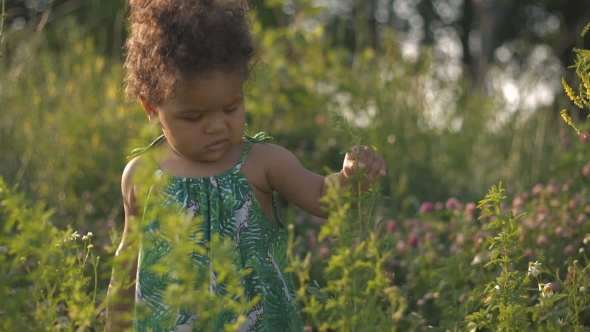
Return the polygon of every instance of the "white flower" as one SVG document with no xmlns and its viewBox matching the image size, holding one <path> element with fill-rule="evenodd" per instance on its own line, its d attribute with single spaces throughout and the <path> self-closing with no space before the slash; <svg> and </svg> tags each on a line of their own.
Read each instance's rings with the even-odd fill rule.
<svg viewBox="0 0 590 332">
<path fill-rule="evenodd" d="M 92 238 L 93 237 L 93 233 L 92 232 L 88 232 L 86 236 L 89 238 Z"/>
<path fill-rule="evenodd" d="M 497 290 L 500 290 L 500 286 L 499 285 L 495 285 L 495 287 L 493 287 Z"/>
<path fill-rule="evenodd" d="M 531 276 L 536 277 L 539 275 L 540 271 L 539 270 L 539 266 L 542 264 L 537 261 L 535 262 L 529 262 L 528 275 L 533 275 Z"/>
<path fill-rule="evenodd" d="M 480 254 L 476 254 L 472 262 L 471 261 L 471 265 L 475 265 L 480 264 L 483 262 L 483 259 L 482 259 Z"/>
<path fill-rule="evenodd" d="M 478 325 L 475 322 L 471 321 L 467 324 L 467 328 L 469 328 L 471 326 Z M 477 328 L 478 327 L 474 327 L 474 328 L 469 330 L 469 332 L 476 332 Z"/>
<path fill-rule="evenodd" d="M 87 247 L 88 249 L 92 249 L 93 247 L 92 243 L 91 245 L 90 243 Z"/>
<path fill-rule="evenodd" d="M 87 237 L 86 235 L 82 237 L 83 242 L 84 241 L 88 240 L 88 235 Z"/>
<path fill-rule="evenodd" d="M 546 284 L 540 283 L 538 284 L 539 288 L 539 292 L 540 291 L 542 296 L 546 298 L 548 298 L 552 296 L 553 295 L 553 291 L 550 285 L 551 284 Z"/>
<path fill-rule="evenodd" d="M 71 236 L 73 238 L 79 238 L 80 236 L 76 230 Z"/>
<path fill-rule="evenodd" d="M 579 289 L 580 292 L 585 292 L 586 290 L 587 289 L 583 286 L 582 285 Z"/>
</svg>

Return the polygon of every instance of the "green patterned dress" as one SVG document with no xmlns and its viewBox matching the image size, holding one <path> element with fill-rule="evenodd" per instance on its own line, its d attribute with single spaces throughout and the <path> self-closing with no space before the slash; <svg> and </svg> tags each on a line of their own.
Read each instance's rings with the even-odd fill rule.
<svg viewBox="0 0 590 332">
<path fill-rule="evenodd" d="M 177 211 L 192 220 L 199 214 L 203 222 L 197 226 L 202 236 L 194 244 L 206 247 L 214 234 L 219 234 L 221 239 L 230 239 L 235 245 L 235 265 L 241 269 L 248 268 L 251 272 L 243 281 L 244 292 L 247 299 L 261 299 L 244 315 L 248 318 L 238 331 L 304 331 L 298 305 L 295 301 L 294 286 L 291 274 L 284 272 L 288 265 L 286 251 L 288 232 L 279 221 L 273 197 L 273 222 L 269 221 L 255 197 L 250 184 L 242 172 L 241 167 L 252 145 L 270 137 L 262 132 L 253 137 L 243 135 L 249 141 L 235 167 L 218 175 L 200 178 L 181 178 L 156 170 L 155 177 L 164 182 L 163 190 L 151 188 L 148 194 L 145 212 L 160 204 L 177 206 Z M 162 235 L 160 221 L 151 219 L 144 211 L 137 272 L 136 295 L 136 312 L 134 322 L 134 331 L 171 331 L 221 331 L 223 324 L 235 321 L 235 314 L 223 314 L 218 317 L 209 317 L 204 329 L 198 328 L 199 308 L 190 308 L 186 310 L 173 310 L 170 303 L 166 302 L 166 288 L 173 283 L 173 277 L 152 268 L 160 264 L 174 264 L 170 252 L 170 239 Z M 216 285 L 216 274 L 209 259 L 210 252 L 201 255 L 193 251 L 187 253 L 199 271 L 208 277 L 210 285 L 209 291 L 219 295 L 223 290 L 223 285 Z M 164 138 L 160 137 L 148 147 L 134 151 L 136 156 L 162 142 Z M 147 309 L 138 314 L 140 306 Z"/>
</svg>

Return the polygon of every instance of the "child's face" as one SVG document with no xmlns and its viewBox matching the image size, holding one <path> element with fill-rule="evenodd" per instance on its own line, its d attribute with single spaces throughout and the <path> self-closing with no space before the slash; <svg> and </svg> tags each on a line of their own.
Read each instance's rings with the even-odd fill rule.
<svg viewBox="0 0 590 332">
<path fill-rule="evenodd" d="M 165 101 L 155 107 L 157 117 L 163 128 L 167 141 L 175 152 L 189 159 L 196 161 L 216 161 L 233 147 L 240 142 L 245 130 L 245 117 L 243 87 L 243 77 L 237 74 L 233 74 L 220 71 L 215 71 L 210 75 L 195 79 L 189 87 L 179 92 L 175 97 Z"/>
</svg>

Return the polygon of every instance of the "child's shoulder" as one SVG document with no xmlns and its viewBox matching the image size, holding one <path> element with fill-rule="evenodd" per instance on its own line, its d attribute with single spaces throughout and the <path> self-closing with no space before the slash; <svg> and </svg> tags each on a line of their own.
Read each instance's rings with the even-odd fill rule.
<svg viewBox="0 0 590 332">
<path fill-rule="evenodd" d="M 257 167 L 263 168 L 269 174 L 282 173 L 279 171 L 283 171 L 294 165 L 299 165 L 299 161 L 293 153 L 287 149 L 279 145 L 265 142 L 260 142 L 253 145 L 249 153 L 248 158 L 255 161 Z"/>
<path fill-rule="evenodd" d="M 148 174 L 154 172 L 155 170 L 150 159 L 143 154 L 131 159 L 126 165 L 123 171 L 121 180 L 122 184 L 123 190 L 132 188 L 138 186 L 139 179 L 143 178 L 147 178 Z"/>
<path fill-rule="evenodd" d="M 281 146 L 274 144 L 266 142 L 259 142 L 254 144 L 251 149 L 249 153 L 250 156 L 258 160 L 273 160 L 273 159 L 289 157 L 294 156 L 292 152 L 285 148 Z"/>
</svg>

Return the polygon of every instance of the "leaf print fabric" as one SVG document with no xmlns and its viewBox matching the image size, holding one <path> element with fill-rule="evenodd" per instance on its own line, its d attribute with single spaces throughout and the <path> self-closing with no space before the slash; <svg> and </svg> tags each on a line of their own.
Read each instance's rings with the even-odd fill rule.
<svg viewBox="0 0 590 332">
<path fill-rule="evenodd" d="M 179 264 L 170 248 L 184 241 L 189 244 L 182 248 L 192 265 L 195 283 L 205 281 L 209 293 L 215 296 L 226 296 L 231 285 L 215 271 L 216 263 L 214 257 L 217 249 L 212 243 L 214 236 L 233 243 L 233 263 L 237 269 L 250 271 L 239 286 L 248 301 L 254 301 L 250 310 L 242 312 L 246 319 L 238 331 L 303 331 L 299 308 L 295 301 L 293 277 L 284 271 L 288 265 L 286 254 L 288 232 L 280 223 L 276 211 L 276 205 L 273 198 L 273 221 L 268 220 L 255 197 L 249 183 L 241 171 L 241 167 L 252 144 L 270 138 L 264 132 L 252 137 L 245 135 L 249 142 L 237 165 L 229 171 L 215 176 L 200 178 L 179 178 L 156 169 L 155 177 L 160 177 L 165 183 L 163 187 L 152 186 L 149 192 L 144 215 L 137 274 L 136 295 L 136 312 L 134 324 L 135 331 L 221 331 L 225 323 L 233 323 L 237 316 L 228 309 L 222 310 L 216 317 L 204 317 L 199 312 L 199 308 L 191 305 L 180 307 L 167 294 L 167 289 L 181 283 L 175 276 L 175 269 Z M 151 217 L 148 211 L 163 208 L 181 217 L 173 220 L 183 220 L 190 231 L 172 235 L 170 222 L 167 218 Z M 164 139 L 159 138 L 150 147 L 156 145 Z M 141 149 L 142 154 L 149 150 Z"/>
</svg>

